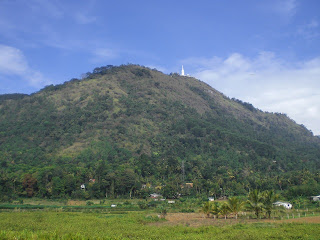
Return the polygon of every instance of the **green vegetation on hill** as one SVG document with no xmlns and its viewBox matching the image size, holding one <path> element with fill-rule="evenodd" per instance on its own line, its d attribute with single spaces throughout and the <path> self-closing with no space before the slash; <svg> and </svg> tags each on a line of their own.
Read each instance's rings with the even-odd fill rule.
<svg viewBox="0 0 320 240">
<path fill-rule="evenodd" d="M 158 71 L 135 65 L 128 65 L 115 67 L 108 66 L 95 69 L 82 80 L 75 79 L 60 85 L 51 85 L 29 96 L 0 97 L 0 199 L 5 200 L 20 197 L 30 197 L 34 196 L 50 198 L 95 198 L 125 196 L 144 197 L 155 190 L 167 197 L 174 197 L 179 193 L 186 195 L 202 194 L 219 196 L 224 195 L 228 196 L 246 194 L 250 189 L 271 190 L 283 191 L 288 197 L 316 195 L 320 193 L 320 140 L 303 126 L 296 123 L 283 114 L 266 113 L 255 108 L 250 104 L 234 99 L 230 99 L 199 80 L 174 74 L 166 75 Z M 184 182 L 193 182 L 193 188 L 182 187 Z M 86 184 L 86 191 L 79 189 L 82 183 Z"/>
<path fill-rule="evenodd" d="M 25 94 L 20 94 L 17 93 L 13 94 L 4 94 L 0 95 L 0 102 L 7 100 L 13 99 L 14 100 L 22 99 L 27 96 L 29 95 Z"/>
</svg>

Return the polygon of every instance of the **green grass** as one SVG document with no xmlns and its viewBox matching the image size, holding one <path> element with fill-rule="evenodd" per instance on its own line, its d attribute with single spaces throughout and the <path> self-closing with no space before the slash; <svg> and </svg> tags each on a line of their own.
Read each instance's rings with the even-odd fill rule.
<svg viewBox="0 0 320 240">
<path fill-rule="evenodd" d="M 24 211 L 27 210 L 41 210 L 45 211 L 66 212 L 109 212 L 113 213 L 118 212 L 126 212 L 124 213 L 131 211 L 143 211 L 137 206 L 123 206 L 115 208 L 111 208 L 110 206 L 101 205 L 79 206 L 69 206 L 39 205 L 25 205 L 27 204 L 22 205 L 0 204 L 0 211 L 11 210 L 18 212 Z"/>
<path fill-rule="evenodd" d="M 29 212 L 0 212 L 0 239 L 318 239 L 320 235 L 320 228 L 319 224 L 287 224 L 265 223 L 247 224 L 227 225 L 222 227 L 208 226 L 201 227 L 175 226 L 160 226 L 148 223 L 160 221 L 154 213 L 146 212 L 127 212 L 127 214 L 113 214 L 73 212 L 43 212 L 45 211 Z"/>
</svg>

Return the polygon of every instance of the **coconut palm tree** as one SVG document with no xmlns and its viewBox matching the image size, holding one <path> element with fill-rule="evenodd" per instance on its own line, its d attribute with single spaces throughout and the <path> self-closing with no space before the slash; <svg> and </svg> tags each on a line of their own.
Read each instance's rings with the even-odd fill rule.
<svg viewBox="0 0 320 240">
<path fill-rule="evenodd" d="M 242 210 L 244 206 L 244 202 L 239 199 L 240 198 L 234 197 L 230 197 L 228 200 L 227 204 L 231 213 L 235 214 L 236 219 L 237 219 L 238 213 Z"/>
<path fill-rule="evenodd" d="M 262 195 L 258 189 L 256 189 L 254 190 L 249 192 L 247 203 L 247 209 L 250 210 L 254 211 L 258 219 L 260 214 L 263 208 L 263 200 Z"/>
<path fill-rule="evenodd" d="M 212 207 L 211 212 L 213 216 L 214 214 L 214 218 L 218 217 L 220 213 L 220 207 L 218 202 L 214 202 L 212 205 Z"/>
<path fill-rule="evenodd" d="M 277 201 L 279 199 L 279 195 L 274 193 L 274 191 L 272 190 L 267 190 L 262 193 L 263 208 L 265 209 L 266 213 L 267 214 L 269 219 L 271 218 L 271 213 L 274 208 L 274 207 L 273 203 Z"/>
<path fill-rule="evenodd" d="M 224 202 L 220 207 L 219 211 L 221 215 L 223 215 L 225 218 L 226 220 L 228 213 L 229 215 L 230 211 L 228 204 Z"/>
<path fill-rule="evenodd" d="M 209 219 L 210 215 L 210 214 L 212 210 L 212 206 L 211 202 L 207 201 L 209 202 L 205 202 L 202 208 L 202 212 L 206 214 Z"/>
</svg>

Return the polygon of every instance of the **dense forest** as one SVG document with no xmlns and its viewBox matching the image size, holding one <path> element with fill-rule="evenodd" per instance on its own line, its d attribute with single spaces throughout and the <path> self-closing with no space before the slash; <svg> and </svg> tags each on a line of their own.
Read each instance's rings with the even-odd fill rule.
<svg viewBox="0 0 320 240">
<path fill-rule="evenodd" d="M 284 114 L 263 112 L 250 104 L 236 99 L 231 99 L 195 78 L 172 74 L 166 75 L 156 70 L 137 65 L 107 66 L 88 72 L 83 79 L 72 79 L 60 85 L 51 85 L 31 95 L 19 94 L 0 95 L 0 201 L 26 197 L 87 199 L 92 198 L 138 197 L 143 198 L 156 191 L 166 197 L 175 197 L 186 195 L 229 196 L 246 194 L 251 189 L 269 190 L 273 189 L 289 197 L 316 195 L 320 193 L 320 139 L 302 125 L 298 125 Z"/>
</svg>

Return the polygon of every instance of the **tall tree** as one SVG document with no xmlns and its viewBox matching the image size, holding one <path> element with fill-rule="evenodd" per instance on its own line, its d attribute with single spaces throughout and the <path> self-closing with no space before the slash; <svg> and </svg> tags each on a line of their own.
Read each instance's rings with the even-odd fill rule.
<svg viewBox="0 0 320 240">
<path fill-rule="evenodd" d="M 211 213 L 214 215 L 214 218 L 218 217 L 220 213 L 220 207 L 218 202 L 214 202 L 212 205 Z"/>
<path fill-rule="evenodd" d="M 239 199 L 240 198 L 234 197 L 230 197 L 228 200 L 227 204 L 228 204 L 229 209 L 231 213 L 235 214 L 236 219 L 237 219 L 238 213 L 242 210 L 244 206 L 244 202 Z"/>
<path fill-rule="evenodd" d="M 274 207 L 273 203 L 277 201 L 279 199 L 279 195 L 274 193 L 274 191 L 272 190 L 267 190 L 262 193 L 263 208 L 265 209 L 265 210 L 267 214 L 269 219 L 271 218 L 271 214 Z"/>
<path fill-rule="evenodd" d="M 257 189 L 250 191 L 248 196 L 247 205 L 248 210 L 250 210 L 254 211 L 257 218 L 259 218 L 259 216 L 263 208 L 263 199 L 261 194 L 259 190 Z"/>
<path fill-rule="evenodd" d="M 28 197 L 32 197 L 35 193 L 37 189 L 37 179 L 35 178 L 30 174 L 26 174 L 23 179 L 23 181 L 22 183 L 24 188 L 26 192 L 26 194 Z"/>
<path fill-rule="evenodd" d="M 224 216 L 226 220 L 228 213 L 229 215 L 230 211 L 228 204 L 224 202 L 220 207 L 220 214 Z"/>
<path fill-rule="evenodd" d="M 202 208 L 202 212 L 206 214 L 207 218 L 209 218 L 210 214 L 212 211 L 212 205 L 210 201 L 206 202 L 205 202 Z"/>
</svg>

